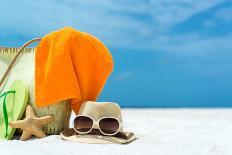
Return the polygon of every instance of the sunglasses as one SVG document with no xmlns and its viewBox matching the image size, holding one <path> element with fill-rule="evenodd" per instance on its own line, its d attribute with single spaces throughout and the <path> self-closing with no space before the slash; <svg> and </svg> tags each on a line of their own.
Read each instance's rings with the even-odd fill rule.
<svg viewBox="0 0 232 155">
<path fill-rule="evenodd" d="M 75 119 L 74 120 L 74 129 L 77 133 L 82 134 L 87 134 L 91 132 L 92 130 L 97 128 L 103 135 L 107 135 L 111 136 L 112 135 L 116 135 L 119 131 L 121 127 L 121 123 L 117 118 L 111 117 L 103 117 L 96 121 L 92 118 L 88 116 L 82 115 L 77 115 Z"/>
</svg>

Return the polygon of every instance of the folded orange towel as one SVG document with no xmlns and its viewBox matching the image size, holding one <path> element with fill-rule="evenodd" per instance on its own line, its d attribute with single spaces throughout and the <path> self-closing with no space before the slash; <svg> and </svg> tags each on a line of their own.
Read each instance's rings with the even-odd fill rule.
<svg viewBox="0 0 232 155">
<path fill-rule="evenodd" d="M 51 33 L 43 37 L 36 50 L 35 59 L 35 97 L 36 105 L 40 107 L 43 106 L 47 106 L 63 100 L 71 99 L 72 108 L 77 114 L 81 103 L 88 100 L 95 101 L 103 88 L 104 85 L 113 68 L 113 62 L 112 57 L 110 53 L 106 47 L 96 38 L 87 33 L 81 32 L 69 27 L 66 27 L 62 29 Z"/>
</svg>

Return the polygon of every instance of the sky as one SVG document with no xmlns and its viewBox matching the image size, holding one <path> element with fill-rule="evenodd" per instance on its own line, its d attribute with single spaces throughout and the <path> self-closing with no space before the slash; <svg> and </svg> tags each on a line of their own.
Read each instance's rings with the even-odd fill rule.
<svg viewBox="0 0 232 155">
<path fill-rule="evenodd" d="M 9 46 L 19 46 L 28 40 L 37 37 L 41 37 L 50 32 L 61 28 L 65 26 L 70 26 L 82 31 L 87 32 L 99 38 L 109 49 L 113 56 L 115 65 L 114 70 L 107 82 L 98 101 L 111 101 L 119 103 L 123 107 L 232 107 L 232 0 L 126 0 L 46 0 L 35 1 L 25 0 L 16 0 L 12 1 L 4 0 L 0 0 L 0 45 Z"/>
</svg>

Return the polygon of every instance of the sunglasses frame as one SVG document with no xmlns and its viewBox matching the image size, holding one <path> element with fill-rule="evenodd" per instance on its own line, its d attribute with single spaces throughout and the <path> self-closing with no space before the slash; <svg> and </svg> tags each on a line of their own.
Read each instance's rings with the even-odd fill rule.
<svg viewBox="0 0 232 155">
<path fill-rule="evenodd" d="M 95 121 L 92 117 L 85 115 L 77 115 L 74 120 L 73 123 L 74 121 L 74 128 L 75 132 L 79 133 L 80 134 L 87 134 L 91 132 L 93 128 L 94 129 L 97 129 L 104 135 L 110 136 L 115 135 L 119 132 L 122 127 L 122 120 L 121 122 L 118 118 L 114 117 L 102 117 L 97 121 Z M 111 134 L 105 133 L 100 129 L 99 123 L 102 119 L 106 119 L 104 118 L 112 118 L 117 120 L 119 124 L 119 126 L 118 130 L 114 133 Z M 92 127 L 88 130 L 90 131 L 84 132 L 78 131 L 75 127 L 75 119 L 80 116 L 81 116 L 82 116 L 90 118 L 93 122 Z"/>
</svg>

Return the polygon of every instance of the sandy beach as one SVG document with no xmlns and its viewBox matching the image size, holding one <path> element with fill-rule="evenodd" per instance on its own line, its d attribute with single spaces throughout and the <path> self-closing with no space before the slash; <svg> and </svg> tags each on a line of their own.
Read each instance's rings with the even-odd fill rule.
<svg viewBox="0 0 232 155">
<path fill-rule="evenodd" d="M 48 136 L 42 139 L 33 139 L 25 142 L 17 140 L 7 141 L 0 141 L 0 154 L 10 154 L 27 155 L 31 154 L 35 155 L 40 154 L 48 155 L 67 154 L 65 155 L 74 154 L 83 154 L 87 155 L 98 154 L 136 154 L 177 155 L 181 155 L 185 154 L 192 155 L 196 154 L 200 155 L 213 154 L 217 155 L 220 154 L 232 154 L 232 131 L 231 133 L 232 125 L 232 109 L 123 109 L 123 115 L 125 130 L 134 132 L 138 139 L 127 145 L 111 144 L 89 144 L 70 142 L 62 140 L 60 136 L 56 135 Z M 72 122 L 74 115 L 72 115 L 71 121 Z"/>
</svg>

